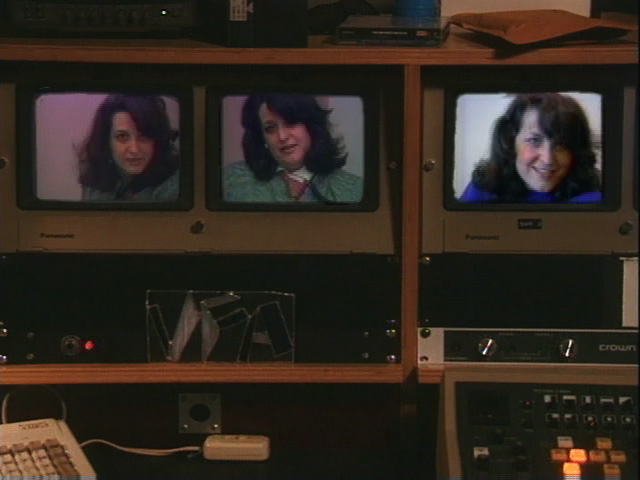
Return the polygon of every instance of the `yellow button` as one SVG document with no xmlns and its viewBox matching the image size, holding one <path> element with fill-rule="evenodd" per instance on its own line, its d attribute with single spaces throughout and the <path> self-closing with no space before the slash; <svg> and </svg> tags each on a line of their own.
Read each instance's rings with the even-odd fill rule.
<svg viewBox="0 0 640 480">
<path fill-rule="evenodd" d="M 581 471 L 580 464 L 567 462 L 563 464 L 563 474 L 565 480 L 576 480 L 580 478 Z"/>
<path fill-rule="evenodd" d="M 626 458 L 626 454 L 624 451 L 612 450 L 609 453 L 610 461 L 613 463 L 626 463 L 627 459 Z"/>
<path fill-rule="evenodd" d="M 613 448 L 613 444 L 611 438 L 607 437 L 596 437 L 596 448 L 598 449 L 602 449 L 609 450 Z"/>
<path fill-rule="evenodd" d="M 580 463 L 585 463 L 587 460 L 587 454 L 585 450 L 583 449 L 571 449 L 569 452 L 569 459 L 571 462 Z"/>
<path fill-rule="evenodd" d="M 554 461 L 562 462 L 566 462 L 568 459 L 567 451 L 564 449 L 552 449 L 551 452 L 551 460 Z"/>
<path fill-rule="evenodd" d="M 589 458 L 591 462 L 594 462 L 603 463 L 607 461 L 607 456 L 605 451 L 601 450 L 590 450 L 589 453 Z"/>
<path fill-rule="evenodd" d="M 620 465 L 610 464 L 604 464 L 603 466 L 604 476 L 606 480 L 616 480 L 620 479 L 621 474 L 621 470 L 619 466 Z"/>
</svg>

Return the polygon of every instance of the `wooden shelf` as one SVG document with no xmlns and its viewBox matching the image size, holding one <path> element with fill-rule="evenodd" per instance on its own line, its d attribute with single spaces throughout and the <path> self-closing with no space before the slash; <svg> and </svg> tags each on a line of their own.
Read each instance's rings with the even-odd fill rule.
<svg viewBox="0 0 640 480">
<path fill-rule="evenodd" d="M 26 365 L 6 366 L 0 368 L 0 385 L 37 384 L 114 384 L 201 383 L 336 383 L 399 384 L 403 381 L 401 365 L 394 365 L 292 364 L 238 364 L 184 363 L 180 364 L 166 363 L 152 363 L 148 364 L 74 364 Z"/>
<path fill-rule="evenodd" d="M 453 26 L 447 41 L 438 48 L 410 47 L 368 47 L 333 45 L 327 37 L 310 37 L 309 48 L 226 48 L 195 40 L 183 39 L 60 39 L 0 38 L 0 61 L 5 69 L 13 62 L 51 62 L 89 64 L 158 65 L 395 65 L 404 67 L 404 113 L 402 223 L 402 349 L 403 363 L 394 365 L 372 364 L 187 364 L 161 363 L 139 364 L 82 364 L 16 365 L 0 367 L 0 385 L 35 384 L 93 384 L 218 383 L 324 383 L 328 384 L 355 383 L 410 385 L 417 378 L 419 383 L 441 383 L 444 367 L 416 368 L 417 340 L 415 334 L 419 312 L 419 299 L 420 213 L 422 140 L 422 91 L 427 69 L 450 66 L 587 65 L 638 65 L 637 33 L 615 41 L 578 44 L 507 52 L 496 50 L 489 45 L 480 43 L 476 34 Z"/>
<path fill-rule="evenodd" d="M 421 384 L 437 384 L 441 383 L 445 369 L 445 365 L 431 365 L 433 366 L 418 368 L 418 382 Z"/>
<path fill-rule="evenodd" d="M 453 26 L 449 39 L 441 46 L 436 48 L 412 47 L 377 47 L 332 45 L 326 37 L 310 37 L 309 48 L 225 48 L 199 41 L 184 39 L 163 39 L 159 40 L 139 39 L 126 40 L 104 39 L 38 39 L 6 38 L 0 39 L 1 60 L 6 61 L 20 61 L 143 64 L 256 64 L 391 65 L 421 65 L 425 66 L 460 65 L 628 64 L 636 63 L 638 55 L 637 43 L 630 39 L 596 43 L 585 43 L 553 48 L 540 48 L 506 56 L 490 47 L 477 42 L 478 36 Z"/>
</svg>

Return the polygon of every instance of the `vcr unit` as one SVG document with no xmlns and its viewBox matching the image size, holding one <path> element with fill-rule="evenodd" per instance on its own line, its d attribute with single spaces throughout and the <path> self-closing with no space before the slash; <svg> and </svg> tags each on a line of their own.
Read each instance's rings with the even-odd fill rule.
<svg viewBox="0 0 640 480">
<path fill-rule="evenodd" d="M 88 0 L 10 0 L 6 3 L 4 15 L 5 31 L 11 35 L 21 36 L 25 35 L 68 36 L 103 36 L 116 35 L 124 33 L 139 36 L 172 36 L 195 30 L 198 6 L 197 0 L 141 0 L 137 1 L 117 0 L 92 1 Z"/>
</svg>

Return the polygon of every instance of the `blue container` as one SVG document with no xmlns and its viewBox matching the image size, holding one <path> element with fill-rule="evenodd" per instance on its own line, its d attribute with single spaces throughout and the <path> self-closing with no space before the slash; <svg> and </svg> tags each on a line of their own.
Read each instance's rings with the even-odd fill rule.
<svg viewBox="0 0 640 480">
<path fill-rule="evenodd" d="M 395 15 L 401 17 L 408 17 L 416 19 L 425 17 L 434 18 L 439 17 L 439 0 L 396 0 Z"/>
</svg>

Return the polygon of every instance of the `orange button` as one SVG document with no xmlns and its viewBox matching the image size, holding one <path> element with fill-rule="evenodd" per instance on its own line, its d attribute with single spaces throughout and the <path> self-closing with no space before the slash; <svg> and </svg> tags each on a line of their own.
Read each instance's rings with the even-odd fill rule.
<svg viewBox="0 0 640 480">
<path fill-rule="evenodd" d="M 621 470 L 619 465 L 613 464 L 604 464 L 603 466 L 604 476 L 606 480 L 619 480 L 621 475 Z"/>
<path fill-rule="evenodd" d="M 568 459 L 567 451 L 564 449 L 552 449 L 551 452 L 551 460 L 554 461 L 562 462 L 566 462 Z"/>
<path fill-rule="evenodd" d="M 607 461 L 607 456 L 605 451 L 601 450 L 590 450 L 589 453 L 589 458 L 591 462 L 603 463 Z"/>
<path fill-rule="evenodd" d="M 602 449 L 609 450 L 613 448 L 613 443 L 610 437 L 596 437 L 596 448 L 598 449 Z"/>
<path fill-rule="evenodd" d="M 580 478 L 581 471 L 580 464 L 567 462 L 563 464 L 563 474 L 565 480 L 576 480 Z"/>
<path fill-rule="evenodd" d="M 612 450 L 609 453 L 610 459 L 612 463 L 626 463 L 627 459 L 626 458 L 626 454 L 624 451 Z"/>
<path fill-rule="evenodd" d="M 569 459 L 571 462 L 580 463 L 585 463 L 587 460 L 587 454 L 585 450 L 583 449 L 571 449 L 569 452 Z"/>
</svg>

